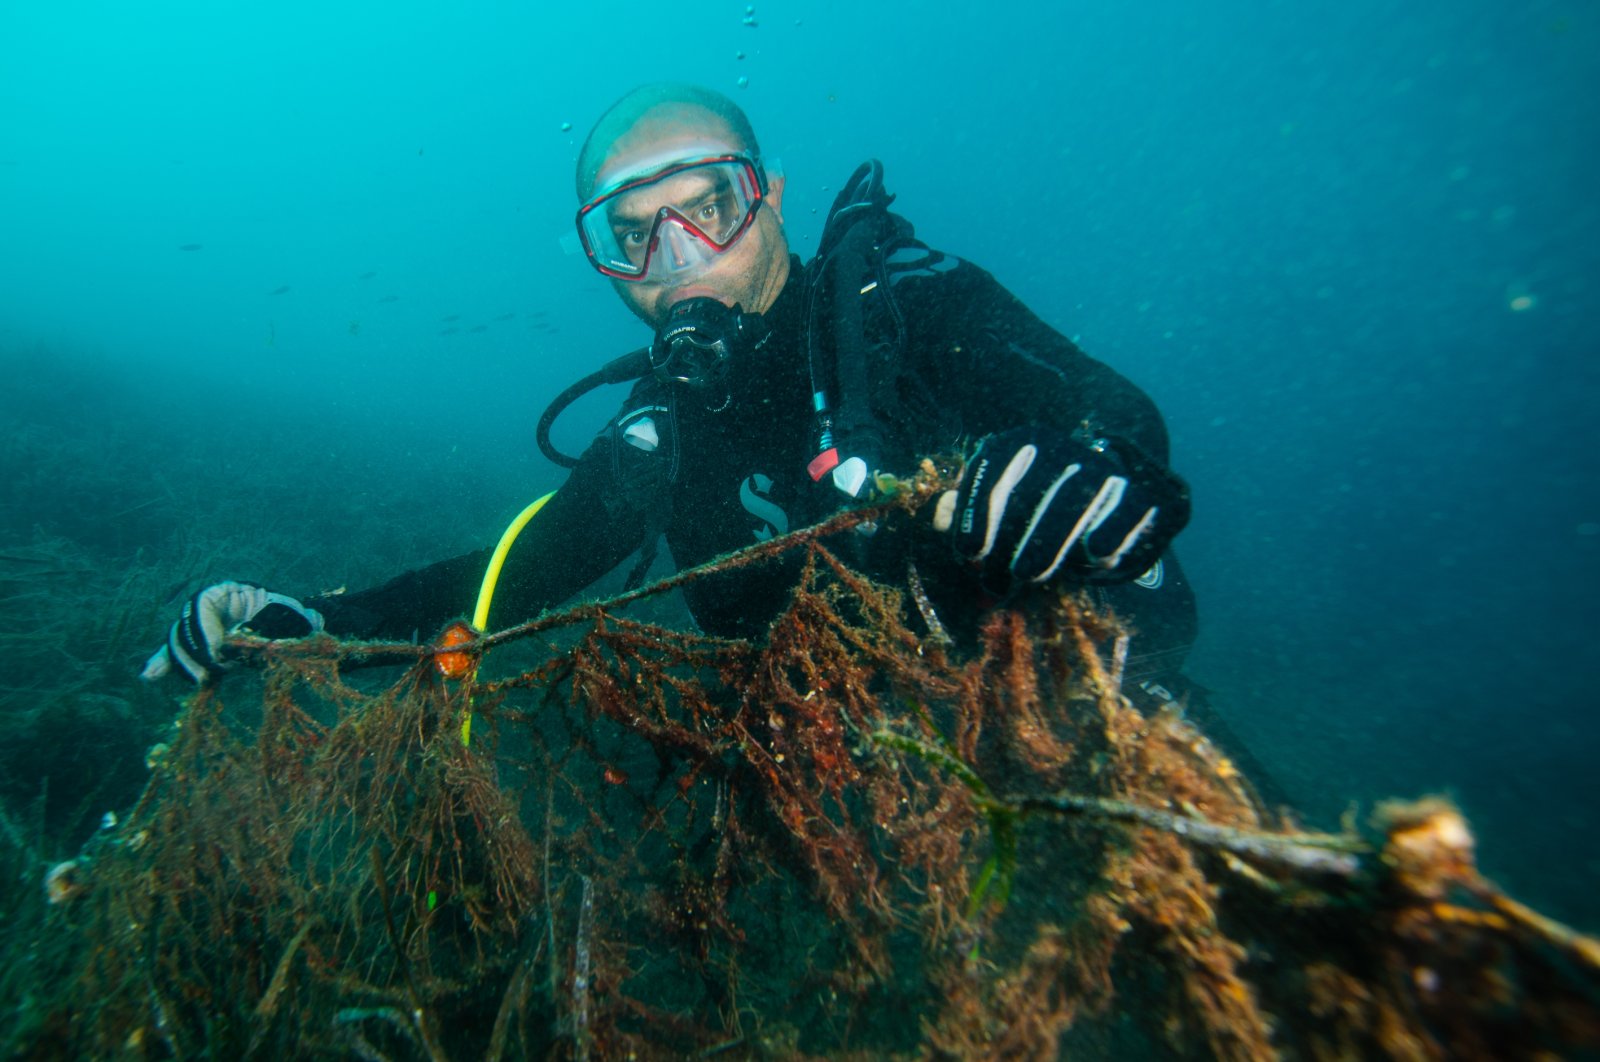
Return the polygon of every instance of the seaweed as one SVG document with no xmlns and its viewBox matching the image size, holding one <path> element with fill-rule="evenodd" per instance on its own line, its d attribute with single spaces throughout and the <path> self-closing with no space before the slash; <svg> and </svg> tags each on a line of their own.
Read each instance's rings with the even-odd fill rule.
<svg viewBox="0 0 1600 1062">
<path fill-rule="evenodd" d="M 1051 1057 L 1070 1049 L 1202 1057 L 1525 1057 L 1600 1045 L 1600 945 L 1520 905 L 1478 874 L 1466 819 L 1440 797 L 1384 806 L 1366 828 L 1319 834 L 1263 807 L 1240 769 L 1179 713 L 1141 713 L 1120 689 L 1127 631 L 1071 592 L 992 612 L 970 647 L 929 635 L 923 595 L 868 580 L 830 545 L 858 524 L 906 519 L 950 482 L 931 464 L 884 500 L 616 597 L 576 605 L 470 641 L 429 644 L 234 641 L 250 671 L 192 695 L 151 760 L 151 779 L 132 808 L 82 848 L 70 896 L 30 902 L 49 946 L 26 968 L 33 1022 L 9 1035 L 20 1056 L 475 1058 L 546 1057 Z M 714 638 L 640 619 L 627 608 L 693 580 L 793 551 L 804 560 L 792 597 L 761 642 Z M 22 824 L 0 818 L 0 857 L 21 874 L 42 864 Z"/>
</svg>

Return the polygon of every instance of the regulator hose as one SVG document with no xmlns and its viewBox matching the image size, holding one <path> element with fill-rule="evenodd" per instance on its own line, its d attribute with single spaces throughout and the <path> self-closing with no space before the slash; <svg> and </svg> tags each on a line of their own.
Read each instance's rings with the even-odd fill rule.
<svg viewBox="0 0 1600 1062">
<path fill-rule="evenodd" d="M 649 348 L 642 348 L 613 360 L 593 373 L 583 377 L 562 391 L 547 407 L 538 422 L 536 434 L 538 447 L 545 457 L 559 466 L 570 469 L 577 465 L 578 458 L 558 451 L 550 440 L 550 430 L 554 423 L 570 404 L 589 391 L 603 385 L 628 383 L 652 372 Z"/>
</svg>

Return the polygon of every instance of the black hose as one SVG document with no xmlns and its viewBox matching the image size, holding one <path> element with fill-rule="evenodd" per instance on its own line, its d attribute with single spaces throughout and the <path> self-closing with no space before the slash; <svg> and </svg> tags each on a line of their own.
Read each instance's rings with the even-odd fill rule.
<svg viewBox="0 0 1600 1062">
<path fill-rule="evenodd" d="M 593 373 L 585 376 L 562 391 L 547 407 L 538 422 L 536 436 L 539 449 L 553 463 L 569 469 L 576 466 L 579 459 L 561 452 L 550 442 L 550 430 L 554 423 L 570 404 L 587 392 L 603 385 L 631 382 L 651 372 L 648 348 L 642 348 L 614 360 Z"/>
</svg>

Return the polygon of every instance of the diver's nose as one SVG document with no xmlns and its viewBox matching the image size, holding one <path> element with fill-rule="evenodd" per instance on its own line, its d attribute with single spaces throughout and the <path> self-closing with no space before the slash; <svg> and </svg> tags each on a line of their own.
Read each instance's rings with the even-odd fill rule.
<svg viewBox="0 0 1600 1062">
<path fill-rule="evenodd" d="M 670 269 L 681 269 L 687 266 L 689 249 L 685 245 L 692 240 L 675 222 L 664 226 L 663 237 L 664 264 Z"/>
<path fill-rule="evenodd" d="M 698 266 L 705 260 L 705 248 L 699 240 L 683 229 L 673 218 L 661 225 L 659 230 L 658 261 L 667 272 L 678 272 Z"/>
</svg>

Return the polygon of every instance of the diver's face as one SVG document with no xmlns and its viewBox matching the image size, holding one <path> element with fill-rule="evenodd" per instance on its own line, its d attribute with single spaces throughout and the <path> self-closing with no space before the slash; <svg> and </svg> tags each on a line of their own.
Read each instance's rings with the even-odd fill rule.
<svg viewBox="0 0 1600 1062">
<path fill-rule="evenodd" d="M 710 297 L 730 306 L 738 305 L 748 312 L 764 313 L 772 306 L 789 275 L 789 251 L 782 223 L 783 179 L 770 178 L 768 190 L 749 229 L 728 249 L 713 256 L 707 266 L 686 276 L 652 274 L 641 280 L 613 280 L 613 286 L 629 309 L 653 328 L 660 327 L 672 305 L 691 297 Z M 603 186 L 647 160 L 659 159 L 681 149 L 684 158 L 703 156 L 710 153 L 740 153 L 747 150 L 730 137 L 721 123 L 713 120 L 703 124 L 680 122 L 646 128 L 638 126 L 618 140 L 601 167 L 595 184 Z M 630 203 L 630 211 L 648 219 L 662 206 L 679 207 L 684 191 L 670 181 L 646 191 L 662 200 Z"/>
</svg>

